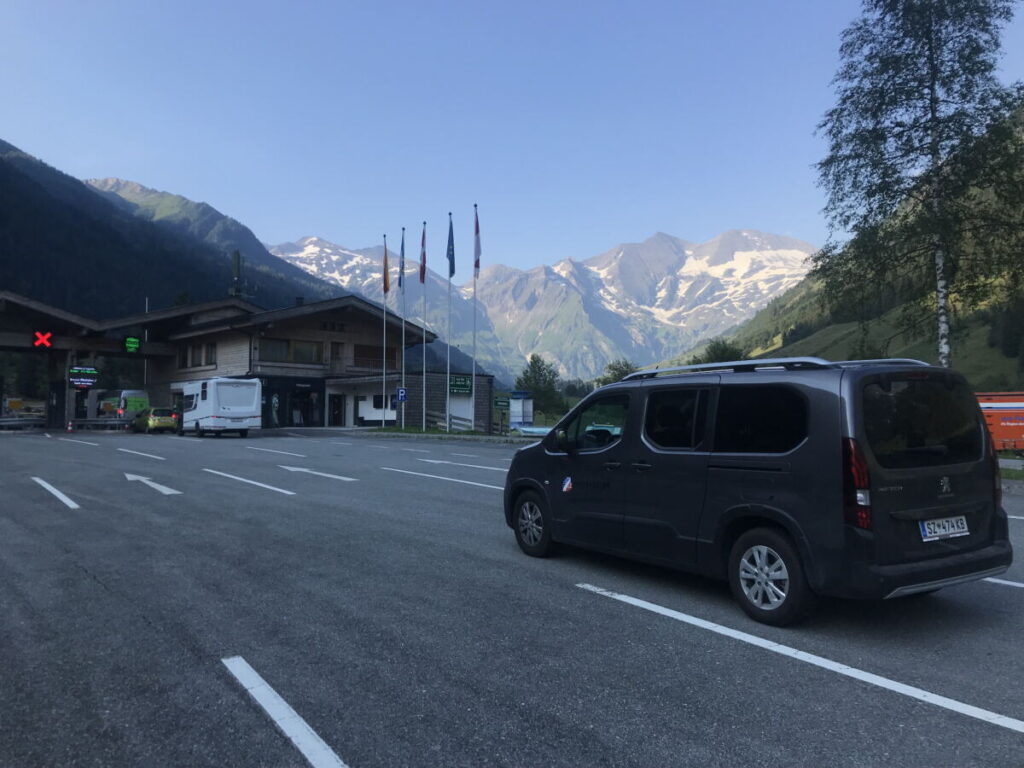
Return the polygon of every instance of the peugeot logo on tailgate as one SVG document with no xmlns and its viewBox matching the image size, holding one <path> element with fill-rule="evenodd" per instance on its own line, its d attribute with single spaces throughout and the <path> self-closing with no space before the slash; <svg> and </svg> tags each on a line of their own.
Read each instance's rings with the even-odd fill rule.
<svg viewBox="0 0 1024 768">
<path fill-rule="evenodd" d="M 952 494 L 951 484 L 950 480 L 948 476 L 944 476 L 939 479 L 940 491 L 940 495 Z"/>
</svg>

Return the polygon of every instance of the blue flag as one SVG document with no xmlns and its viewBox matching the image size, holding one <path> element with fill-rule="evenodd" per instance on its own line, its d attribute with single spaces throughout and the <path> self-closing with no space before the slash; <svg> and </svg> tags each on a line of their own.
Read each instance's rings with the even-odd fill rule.
<svg viewBox="0 0 1024 768">
<path fill-rule="evenodd" d="M 405 229 L 403 226 L 402 230 L 402 234 L 398 280 L 398 288 L 404 292 L 405 253 Z"/>
<path fill-rule="evenodd" d="M 449 213 L 449 229 L 447 251 L 447 257 L 449 264 L 448 274 L 449 278 L 453 277 L 455 273 L 455 261 L 454 244 L 453 227 L 451 213 Z"/>
</svg>

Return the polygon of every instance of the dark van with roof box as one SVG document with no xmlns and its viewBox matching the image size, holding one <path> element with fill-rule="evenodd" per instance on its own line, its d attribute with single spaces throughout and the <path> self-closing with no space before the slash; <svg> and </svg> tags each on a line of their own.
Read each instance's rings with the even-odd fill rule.
<svg viewBox="0 0 1024 768">
<path fill-rule="evenodd" d="M 786 358 L 689 366 L 636 373 L 590 394 L 540 442 L 517 451 L 507 476 L 504 501 L 506 521 L 526 555 L 545 556 L 561 542 L 726 579 L 745 613 L 761 622 L 784 626 L 806 615 L 818 596 L 879 599 L 910 595 L 999 574 L 1008 568 L 1012 559 L 1006 513 L 1002 508 L 998 461 L 974 395 L 960 374 L 913 360 L 826 361 L 816 358 Z"/>
</svg>

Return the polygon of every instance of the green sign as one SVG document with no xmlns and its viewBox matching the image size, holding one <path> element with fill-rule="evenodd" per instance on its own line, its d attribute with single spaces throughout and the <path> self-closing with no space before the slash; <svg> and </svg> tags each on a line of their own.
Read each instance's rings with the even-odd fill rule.
<svg viewBox="0 0 1024 768">
<path fill-rule="evenodd" d="M 494 409 L 505 410 L 509 409 L 510 405 L 509 398 L 505 397 L 495 397 L 494 400 Z"/>
<path fill-rule="evenodd" d="M 124 340 L 124 347 L 126 352 L 135 353 L 139 351 L 141 343 L 140 337 L 126 336 Z"/>
<path fill-rule="evenodd" d="M 472 379 L 471 375 L 452 375 L 450 379 L 450 394 L 470 394 L 472 391 Z"/>
</svg>

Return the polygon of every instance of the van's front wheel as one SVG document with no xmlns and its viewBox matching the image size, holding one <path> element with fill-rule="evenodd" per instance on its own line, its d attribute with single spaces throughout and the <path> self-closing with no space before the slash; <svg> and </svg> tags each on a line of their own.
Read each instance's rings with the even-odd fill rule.
<svg viewBox="0 0 1024 768">
<path fill-rule="evenodd" d="M 544 502 L 538 494 L 532 491 L 526 491 L 517 496 L 513 517 L 513 525 L 517 543 L 523 552 L 534 557 L 546 557 L 552 553 L 554 546 L 550 531 L 550 518 L 546 511 Z"/>
<path fill-rule="evenodd" d="M 781 532 L 770 528 L 757 528 L 746 532 L 733 544 L 729 560 L 729 582 L 734 597 L 748 616 L 760 622 L 776 626 L 783 626 L 794 623 L 808 614 L 814 606 L 816 599 L 806 580 L 796 548 L 788 537 Z"/>
</svg>

